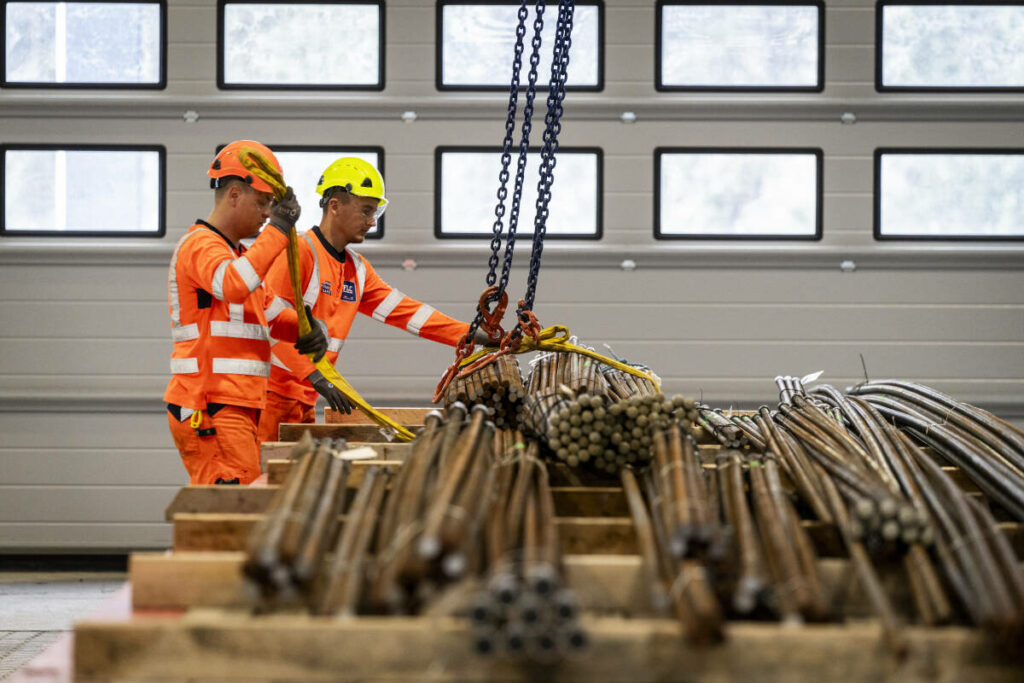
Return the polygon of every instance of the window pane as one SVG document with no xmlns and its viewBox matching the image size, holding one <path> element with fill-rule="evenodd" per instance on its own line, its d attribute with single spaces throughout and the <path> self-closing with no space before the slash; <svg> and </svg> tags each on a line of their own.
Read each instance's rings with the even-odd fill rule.
<svg viewBox="0 0 1024 683">
<path fill-rule="evenodd" d="M 821 87 L 820 23 L 821 9 L 817 4 L 771 5 L 730 5 L 666 4 L 661 7 L 661 24 L 658 86 L 673 88 L 781 88 L 816 89 Z"/>
<path fill-rule="evenodd" d="M 272 148 L 283 169 L 283 176 L 296 192 L 302 211 L 298 227 L 300 232 L 319 224 L 323 212 L 319 205 L 320 196 L 316 191 L 322 172 L 333 162 L 342 157 L 351 156 L 360 158 L 372 164 L 383 173 L 379 153 L 365 150 L 350 150 L 340 149 L 328 151 L 314 150 L 299 150 L 285 146 Z M 382 235 L 382 222 L 366 234 L 367 239 L 379 239 Z M 388 187 L 385 181 L 385 192 Z"/>
<path fill-rule="evenodd" d="M 162 152 L 156 150 L 8 149 L 4 151 L 4 232 L 73 232 L 159 234 L 163 233 L 161 160 Z"/>
<path fill-rule="evenodd" d="M 496 195 L 502 155 L 497 151 L 440 151 L 439 190 L 436 201 L 440 201 L 440 225 L 435 228 L 437 236 L 490 236 L 495 218 Z M 600 160 L 597 152 L 577 152 L 560 150 L 557 155 L 546 233 L 549 237 L 580 237 L 599 238 L 601 233 L 599 218 L 600 178 Z M 517 235 L 533 235 L 537 192 L 539 153 L 531 153 L 527 163 Z M 508 229 L 507 217 L 511 210 L 512 189 L 510 180 L 504 229 Z M 513 155 L 510 170 L 514 180 L 517 156 Z"/>
<path fill-rule="evenodd" d="M 1024 238 L 1024 153 L 890 153 L 879 151 L 877 167 L 877 179 L 879 211 L 877 231 L 879 237 L 922 237 L 939 238 L 966 237 L 989 238 Z"/>
<path fill-rule="evenodd" d="M 441 83 L 446 86 L 510 86 L 519 2 L 495 4 L 452 3 L 441 6 Z M 601 77 L 599 34 L 600 11 L 597 6 L 578 3 L 575 9 L 567 86 L 599 86 Z M 545 10 L 537 84 L 545 86 L 549 83 L 552 47 L 558 12 L 557 2 Z M 526 87 L 535 13 L 531 5 L 526 25 L 521 83 Z"/>
<path fill-rule="evenodd" d="M 361 87 L 367 89 L 379 89 L 382 85 L 381 6 L 377 3 L 322 3 L 318 4 L 276 3 L 228 3 L 223 6 L 223 33 L 221 37 L 222 85 L 257 85 L 283 87 L 317 86 L 322 87 Z"/>
<path fill-rule="evenodd" d="M 160 85 L 162 48 L 161 6 L 157 3 L 101 3 L 7 2 L 5 6 L 5 84 L 141 84 Z"/>
<path fill-rule="evenodd" d="M 723 237 L 752 238 L 763 237 L 816 238 L 820 236 L 819 210 L 820 152 L 811 151 L 758 153 L 737 151 L 733 152 L 670 152 L 660 154 L 659 207 L 656 237 Z"/>
<path fill-rule="evenodd" d="M 1024 87 L 1024 5 L 952 5 L 890 5 L 881 7 L 882 36 L 881 47 L 882 87 L 987 88 Z"/>
</svg>

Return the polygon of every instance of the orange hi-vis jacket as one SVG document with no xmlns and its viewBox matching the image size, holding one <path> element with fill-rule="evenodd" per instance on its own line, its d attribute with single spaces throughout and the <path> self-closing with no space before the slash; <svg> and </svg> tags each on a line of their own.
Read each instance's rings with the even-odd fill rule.
<svg viewBox="0 0 1024 683">
<path fill-rule="evenodd" d="M 233 246 L 227 238 L 205 221 L 198 220 L 177 244 L 169 266 L 168 288 L 173 350 L 170 365 L 172 376 L 164 396 L 165 402 L 193 410 L 204 410 L 209 402 L 260 409 L 264 406 L 270 366 L 271 332 L 276 339 L 296 340 L 297 317 L 294 311 L 263 287 L 262 281 L 274 260 L 287 244 L 287 238 L 275 229 L 264 229 L 249 249 Z"/>
<path fill-rule="evenodd" d="M 428 305 L 412 299 L 383 281 L 366 259 L 349 248 L 340 253 L 323 236 L 318 227 L 314 227 L 299 239 L 303 301 L 312 308 L 313 315 L 326 323 L 329 337 L 327 359 L 334 365 L 348 335 L 357 311 L 426 339 L 454 346 L 468 332 L 469 324 L 451 318 Z M 298 353 L 292 344 L 276 343 L 272 350 L 269 390 L 309 405 L 315 404 L 318 394 L 305 379 L 315 368 L 308 358 Z M 275 261 L 266 278 L 267 288 L 294 306 L 286 256 L 282 256 Z"/>
</svg>

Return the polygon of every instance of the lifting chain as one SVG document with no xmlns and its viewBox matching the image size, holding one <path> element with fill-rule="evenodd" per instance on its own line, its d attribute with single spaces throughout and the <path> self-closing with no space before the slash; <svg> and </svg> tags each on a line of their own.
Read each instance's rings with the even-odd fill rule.
<svg viewBox="0 0 1024 683">
<path fill-rule="evenodd" d="M 543 248 L 562 115 L 575 5 L 575 0 L 560 0 L 553 50 L 540 164 L 533 240 L 526 296 L 518 304 L 516 326 L 506 334 L 499 325 L 509 298 L 505 292 L 511 270 L 531 133 L 546 0 L 536 0 L 533 33 L 518 158 L 508 217 L 508 229 L 500 279 L 497 274 L 508 195 L 512 149 L 517 111 L 528 9 L 527 0 L 522 0 L 519 9 L 511 80 L 495 212 L 486 281 L 488 287 L 481 296 L 476 314 L 465 336 L 458 344 L 455 361 L 442 378 L 435 391 L 434 402 L 438 402 L 466 359 L 473 353 L 475 332 L 479 328 L 485 331 L 492 342 L 500 341 L 500 350 L 494 357 L 517 350 L 524 333 L 539 343 L 540 325 L 532 311 Z"/>
</svg>

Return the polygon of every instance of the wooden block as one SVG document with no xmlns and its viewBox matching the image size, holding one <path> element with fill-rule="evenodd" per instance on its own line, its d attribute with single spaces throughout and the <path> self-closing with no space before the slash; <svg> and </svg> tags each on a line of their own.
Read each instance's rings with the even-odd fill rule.
<svg viewBox="0 0 1024 683">
<path fill-rule="evenodd" d="M 173 519 L 173 547 L 175 552 L 190 551 L 244 551 L 252 527 L 265 516 L 258 514 L 224 513 L 177 513 Z"/>
<path fill-rule="evenodd" d="M 551 489 L 556 515 L 560 517 L 624 517 L 630 514 L 622 488 L 617 486 L 610 487 L 552 487 Z"/>
<path fill-rule="evenodd" d="M 251 529 L 265 515 L 234 513 L 177 513 L 173 519 L 173 547 L 175 551 L 235 551 L 244 550 Z M 631 518 L 557 518 L 559 537 L 563 554 L 636 554 L 635 534 Z"/>
<path fill-rule="evenodd" d="M 129 560 L 129 578 L 132 589 L 132 608 L 137 609 L 185 609 L 195 606 L 218 607 L 233 607 L 248 604 L 250 599 L 242 572 L 242 567 L 245 557 L 245 552 L 177 552 L 175 553 L 133 553 Z"/>
<path fill-rule="evenodd" d="M 366 468 L 370 466 L 397 468 L 403 465 L 401 461 L 390 459 L 386 460 L 375 460 L 353 461 L 347 484 L 351 488 L 357 488 L 362 481 Z M 267 486 L 280 486 L 285 482 L 292 466 L 292 461 L 275 461 L 269 461 L 267 471 L 268 475 Z"/>
<path fill-rule="evenodd" d="M 298 441 L 308 430 L 315 439 L 330 438 L 343 438 L 350 442 L 390 443 L 378 425 L 314 424 L 282 423 L 279 428 L 279 441 Z"/>
<path fill-rule="evenodd" d="M 561 547 L 563 554 L 637 554 L 637 550 L 635 530 L 632 519 L 628 517 L 611 517 L 601 518 L 579 517 L 561 517 L 556 519 L 557 529 Z"/>
<path fill-rule="evenodd" d="M 73 663 L 75 680 L 267 680 L 536 681 L 538 670 L 499 658 L 481 658 L 471 652 L 469 624 L 458 618 L 370 617 L 339 619 L 277 614 L 256 619 L 236 613 L 197 611 L 184 618 L 153 618 L 122 622 L 80 622 L 76 627 Z M 714 647 L 693 647 L 681 641 L 679 623 L 669 619 L 627 619 L 612 617 L 586 617 L 581 621 L 591 640 L 586 655 L 563 662 L 557 669 L 558 681 L 715 681 L 738 680 L 774 681 L 915 682 L 956 681 L 1019 682 L 1020 668 L 997 658 L 982 632 L 965 628 L 906 629 L 907 655 L 899 660 L 879 648 L 880 630 L 875 623 L 780 628 L 777 624 L 735 623 L 727 626 L 725 643 Z"/>
<path fill-rule="evenodd" d="M 249 591 L 241 569 L 245 559 L 245 552 L 136 553 L 132 555 L 129 567 L 134 609 L 186 609 L 196 607 L 249 607 L 254 597 Z M 636 555 L 601 555 L 579 556 L 568 555 L 564 559 L 567 582 L 576 590 L 583 609 L 606 613 L 641 615 L 651 613 L 648 596 L 642 583 L 641 558 Z M 464 609 L 466 603 L 457 606 Z"/>
<path fill-rule="evenodd" d="M 268 509 L 271 501 L 279 488 L 275 486 L 244 486 L 190 485 L 180 489 L 165 511 L 165 520 L 172 521 L 177 513 L 199 513 L 222 512 L 245 513 L 263 513 Z"/>
<path fill-rule="evenodd" d="M 374 408 L 379 412 L 398 424 L 411 429 L 420 427 L 424 425 L 426 415 L 438 408 L 419 408 L 397 407 L 395 408 Z M 376 426 L 375 422 L 360 410 L 355 410 L 350 414 L 341 413 L 331 408 L 325 408 L 325 423 L 330 424 L 361 425 L 369 425 Z"/>
<path fill-rule="evenodd" d="M 273 460 L 268 463 L 268 486 L 260 487 L 189 486 L 181 488 L 165 511 L 166 520 L 171 521 L 176 513 L 262 513 L 267 510 L 274 495 L 286 478 L 293 462 Z M 552 492 L 557 516 L 565 517 L 602 517 L 606 516 L 623 517 L 629 514 L 621 487 L 553 487 Z M 370 460 L 354 462 L 347 486 L 354 490 L 361 483 L 363 474 L 368 466 L 399 467 L 401 463 L 393 461 Z"/>
</svg>

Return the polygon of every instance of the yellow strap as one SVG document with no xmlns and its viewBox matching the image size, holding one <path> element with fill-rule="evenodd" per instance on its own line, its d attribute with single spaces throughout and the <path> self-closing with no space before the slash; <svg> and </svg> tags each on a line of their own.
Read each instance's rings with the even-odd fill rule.
<svg viewBox="0 0 1024 683">
<path fill-rule="evenodd" d="M 591 358 L 621 371 L 649 380 L 660 390 L 661 386 L 659 381 L 651 374 L 637 368 L 602 355 L 592 350 L 573 344 L 568 341 L 571 335 L 567 327 L 560 325 L 556 325 L 543 329 L 539 335 L 539 343 L 534 341 L 532 337 L 524 336 L 519 347 L 514 353 L 524 353 L 536 350 L 574 352 Z M 483 348 L 463 360 L 460 366 L 465 366 L 489 354 L 497 352 L 491 348 Z"/>
<path fill-rule="evenodd" d="M 324 357 L 313 364 L 344 396 L 377 424 L 393 432 L 396 438 L 402 441 L 411 441 L 415 435 L 404 427 L 373 408 L 337 371 Z M 296 311 L 298 318 L 298 329 L 300 337 L 311 332 L 311 324 L 307 317 L 303 303 L 300 275 L 299 248 L 297 234 L 294 227 L 289 231 L 287 252 L 290 280 L 292 285 Z M 287 190 L 283 177 L 271 163 L 255 150 L 244 148 L 239 151 L 239 157 L 245 167 L 271 187 L 277 200 L 281 199 Z"/>
<path fill-rule="evenodd" d="M 194 429 L 199 429 L 202 423 L 202 410 L 197 410 L 192 413 L 190 421 L 190 427 Z"/>
</svg>

